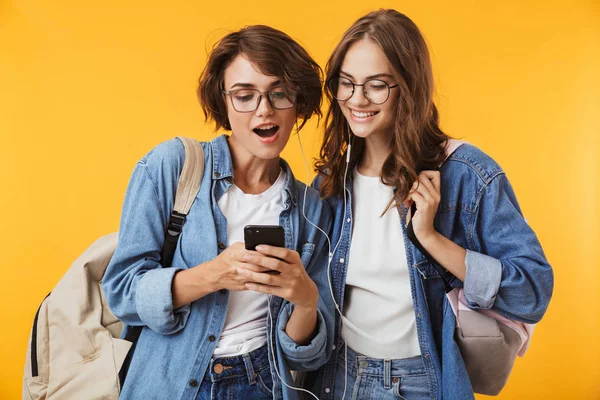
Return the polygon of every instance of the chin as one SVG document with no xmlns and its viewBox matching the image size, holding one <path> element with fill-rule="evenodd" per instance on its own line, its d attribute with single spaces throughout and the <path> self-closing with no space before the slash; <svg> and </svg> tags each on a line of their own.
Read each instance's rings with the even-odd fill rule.
<svg viewBox="0 0 600 400">
<path fill-rule="evenodd" d="M 374 130 L 374 128 L 373 127 L 361 126 L 362 125 L 357 126 L 354 124 L 349 124 L 351 130 L 354 135 L 361 138 L 366 138 L 372 134 Z"/>
<path fill-rule="evenodd" d="M 280 157 L 280 155 L 283 149 L 276 148 L 272 148 L 258 147 L 260 148 L 255 148 L 252 152 L 254 155 L 256 157 L 263 160 L 271 160 Z"/>
</svg>

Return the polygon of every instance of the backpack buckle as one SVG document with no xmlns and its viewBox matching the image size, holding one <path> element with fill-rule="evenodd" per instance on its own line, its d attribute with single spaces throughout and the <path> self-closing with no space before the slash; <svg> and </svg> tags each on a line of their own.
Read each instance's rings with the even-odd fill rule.
<svg viewBox="0 0 600 400">
<path fill-rule="evenodd" d="M 184 224 L 187 216 L 176 211 L 173 211 L 170 217 L 167 229 L 168 234 L 172 236 L 178 236 L 181 234 L 182 230 Z"/>
</svg>

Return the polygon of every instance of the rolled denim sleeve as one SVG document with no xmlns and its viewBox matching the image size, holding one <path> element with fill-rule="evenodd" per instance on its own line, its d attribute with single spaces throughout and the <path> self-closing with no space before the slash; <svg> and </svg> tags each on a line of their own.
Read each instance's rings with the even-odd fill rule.
<svg viewBox="0 0 600 400">
<path fill-rule="evenodd" d="M 536 323 L 541 319 L 547 309 L 553 290 L 554 277 L 552 269 L 545 256 L 541 245 L 536 235 L 524 218 L 513 190 L 505 174 L 500 172 L 482 190 L 471 228 L 470 239 L 473 251 L 466 254 L 467 274 L 464 284 L 466 300 L 471 308 L 493 308 L 508 318 L 527 323 Z"/>
<path fill-rule="evenodd" d="M 171 334 L 183 329 L 189 315 L 190 305 L 186 305 L 175 310 L 173 309 L 172 290 L 171 292 L 172 283 L 175 273 L 182 269 L 172 268 L 157 268 L 146 272 L 139 281 L 135 297 L 137 311 L 140 319 L 145 325 L 158 332 L 164 334 Z"/>
<path fill-rule="evenodd" d="M 184 156 L 183 145 L 177 140 L 161 144 L 136 164 L 128 185 L 123 206 L 117 247 L 103 277 L 102 286 L 112 312 L 127 325 L 138 326 L 145 326 L 161 334 L 172 334 L 179 331 L 185 326 L 190 310 L 189 304 L 174 310 L 171 287 L 174 275 L 181 269 L 175 268 L 163 268 L 160 262 L 166 225 L 170 211 L 166 205 L 172 204 L 177 181 Z"/>
<path fill-rule="evenodd" d="M 317 309 L 317 333 L 310 343 L 303 345 L 299 345 L 290 338 L 285 331 L 288 322 L 294 307 L 291 303 L 287 303 L 282 310 L 278 320 L 277 332 L 280 345 L 291 369 L 299 371 L 305 371 L 317 369 L 327 361 L 326 351 L 327 339 L 327 326 L 321 310 Z"/>
<path fill-rule="evenodd" d="M 489 256 L 469 250 L 468 249 L 465 260 L 466 268 L 466 275 L 464 283 L 464 292 L 469 305 L 474 308 L 490 309 L 494 303 L 500 285 L 502 274 L 502 265 L 499 260 Z"/>
</svg>

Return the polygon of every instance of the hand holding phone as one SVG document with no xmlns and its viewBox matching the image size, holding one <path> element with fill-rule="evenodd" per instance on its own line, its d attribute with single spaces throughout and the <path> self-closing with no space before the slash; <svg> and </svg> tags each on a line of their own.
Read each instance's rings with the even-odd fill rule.
<svg viewBox="0 0 600 400">
<path fill-rule="evenodd" d="M 246 226 L 245 231 L 245 246 L 248 251 L 244 258 L 248 266 L 239 269 L 238 273 L 248 279 L 247 289 L 278 296 L 289 301 L 298 308 L 313 311 L 317 308 L 318 300 L 318 291 L 315 283 L 307 273 L 301 259 L 300 255 L 296 250 L 285 248 L 285 240 L 283 228 L 279 226 Z M 268 270 L 259 272 L 257 268 Z M 260 245 L 259 249 L 255 248 Z"/>
</svg>

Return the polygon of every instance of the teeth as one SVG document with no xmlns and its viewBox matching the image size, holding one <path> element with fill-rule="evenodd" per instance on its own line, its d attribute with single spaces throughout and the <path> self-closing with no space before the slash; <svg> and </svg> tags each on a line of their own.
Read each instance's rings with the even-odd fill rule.
<svg viewBox="0 0 600 400">
<path fill-rule="evenodd" d="M 357 117 L 360 118 L 366 118 L 374 115 L 378 112 L 361 112 L 353 110 L 351 110 L 352 114 Z"/>
<path fill-rule="evenodd" d="M 270 125 L 267 125 L 259 127 L 256 129 L 264 130 L 268 130 L 276 127 L 276 125 L 274 124 Z"/>
</svg>

